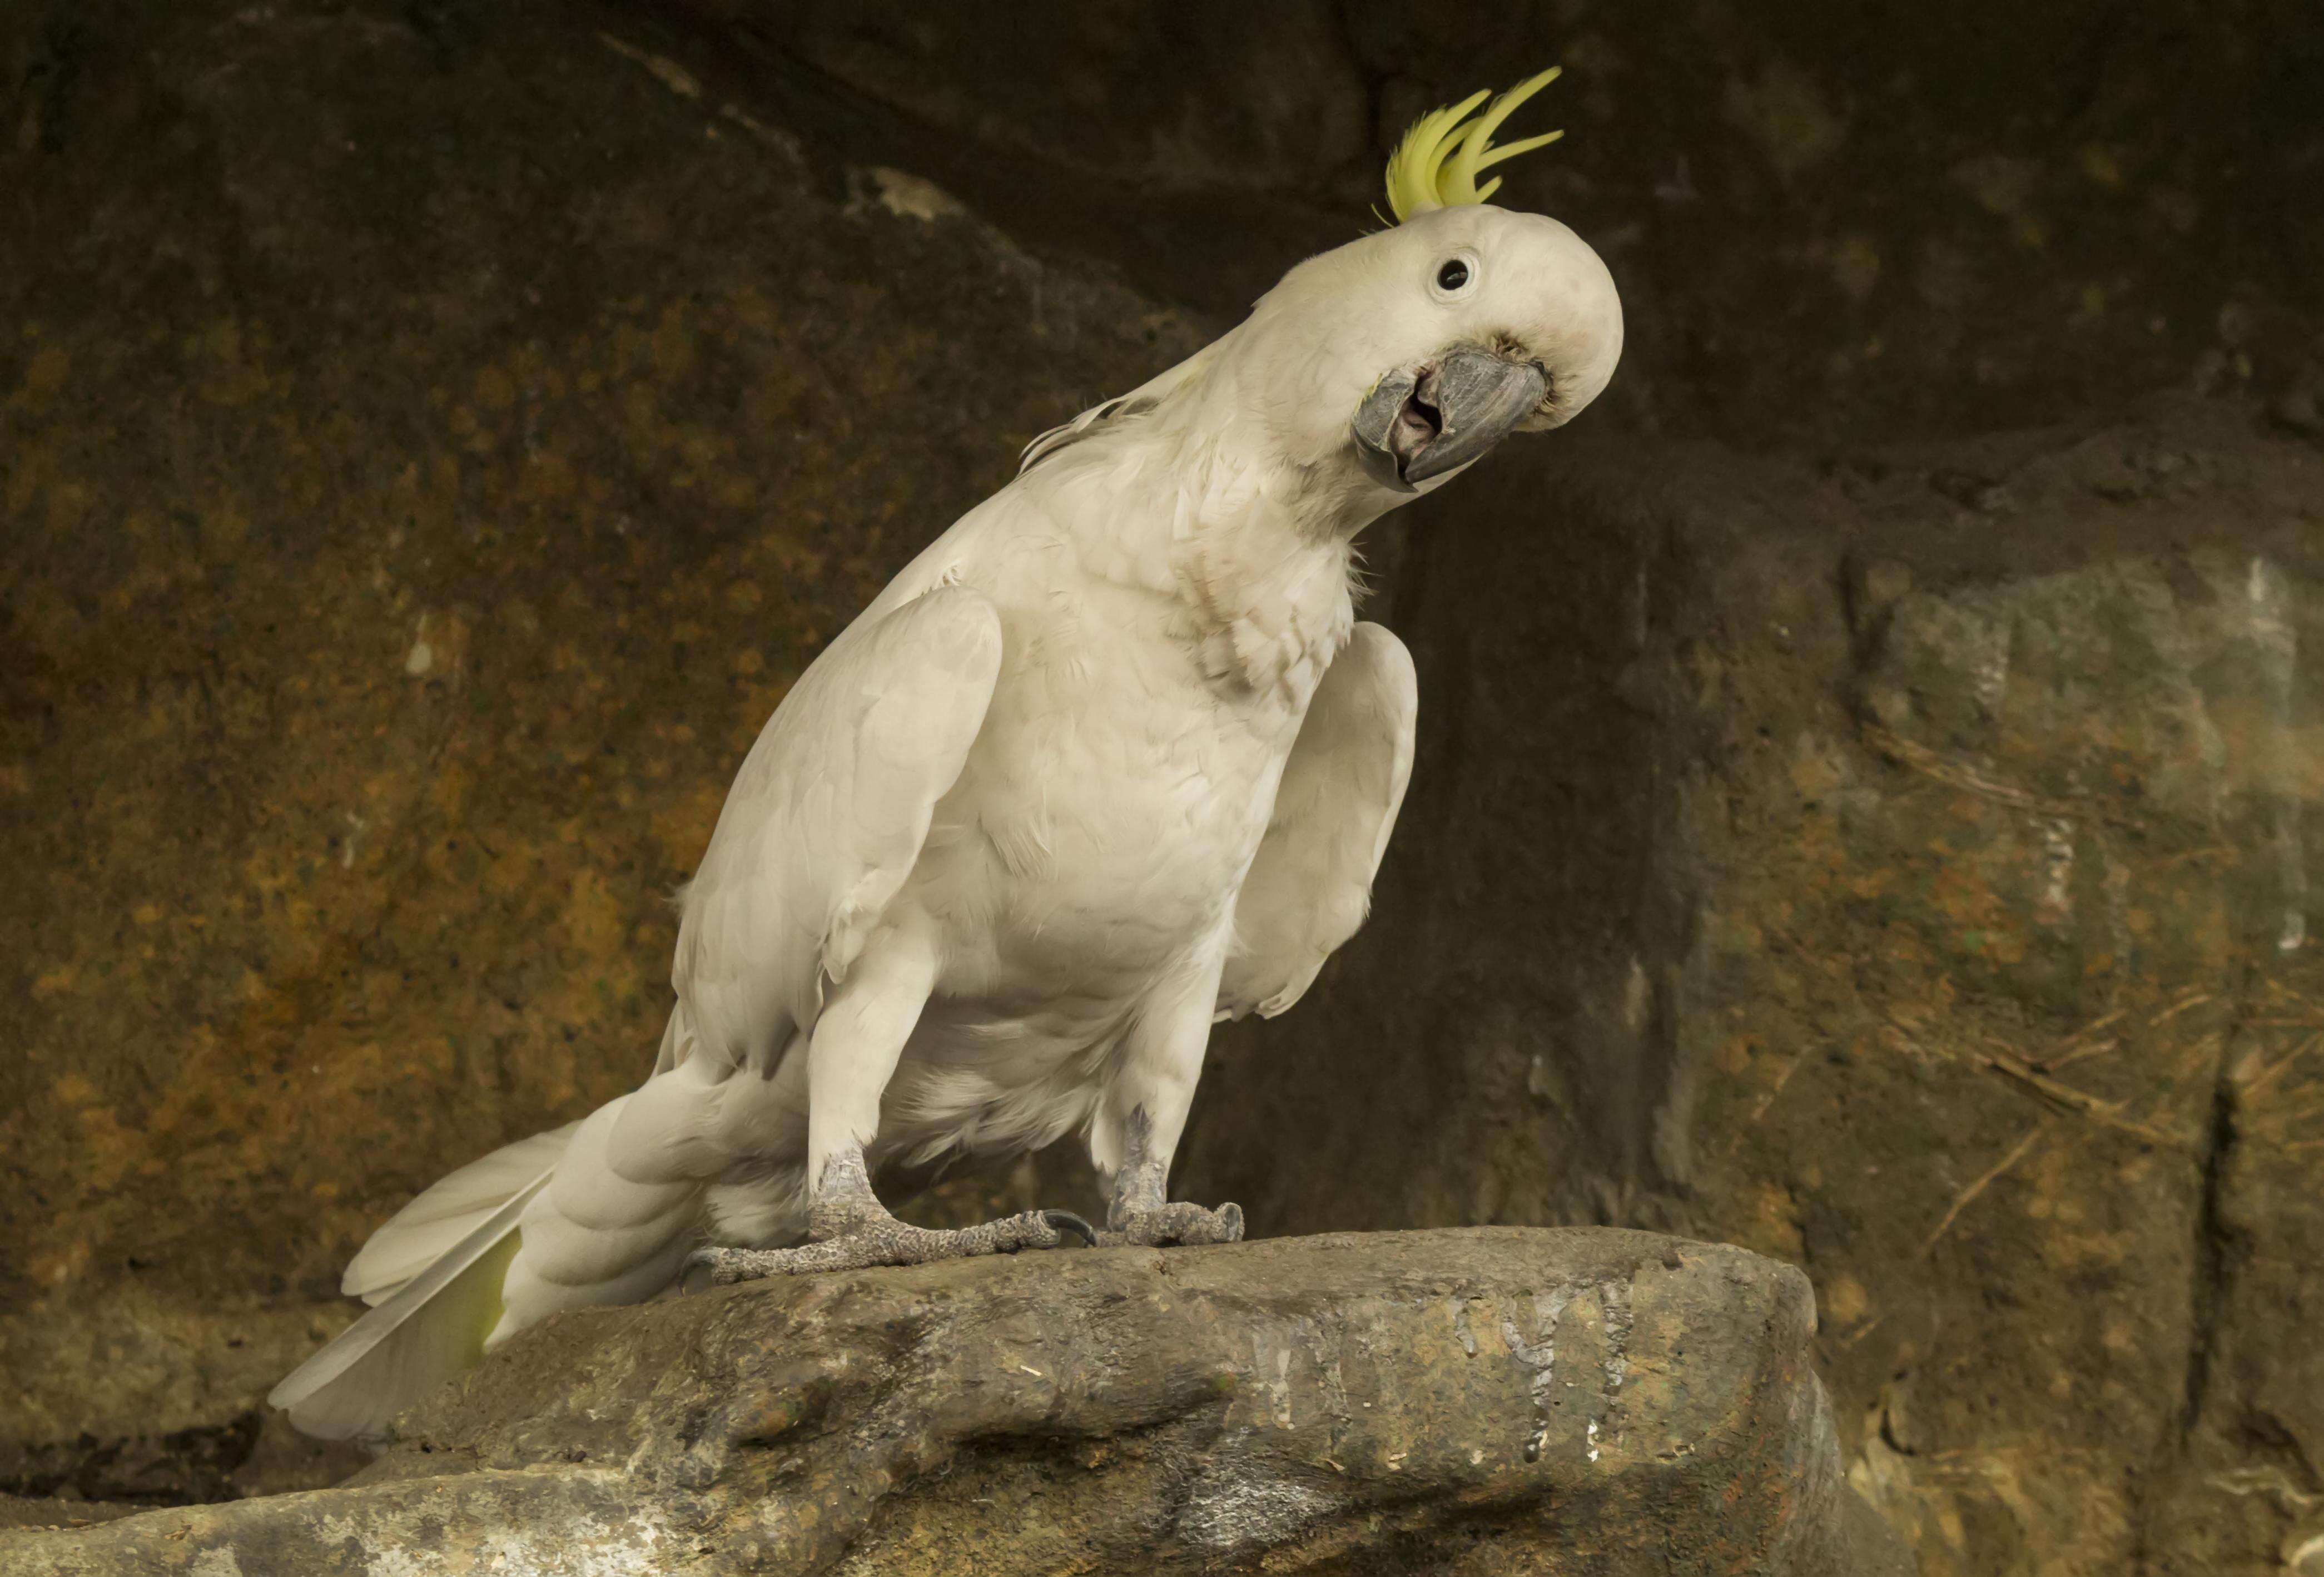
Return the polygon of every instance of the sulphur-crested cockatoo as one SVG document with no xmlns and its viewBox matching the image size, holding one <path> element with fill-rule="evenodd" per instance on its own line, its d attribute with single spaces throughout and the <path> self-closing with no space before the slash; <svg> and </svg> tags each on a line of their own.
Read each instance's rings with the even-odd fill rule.
<svg viewBox="0 0 2324 1577">
<path fill-rule="evenodd" d="M 1595 253 L 1559 222 L 1488 205 L 1480 171 L 1547 137 L 1494 147 L 1492 133 L 1549 72 L 1477 111 L 1484 94 L 1423 119 L 1388 165 L 1395 226 L 1296 266 L 1231 332 L 1148 383 L 1033 442 L 1018 477 L 939 537 L 816 659 L 777 709 L 741 769 L 683 904 L 670 1018 L 650 1079 L 574 1125 L 513 1144 L 438 1182 L 375 1233 L 347 1269 L 344 1288 L 375 1306 L 272 1393 L 302 1429 L 324 1436 L 369 1435 L 423 1391 L 552 1311 L 650 1298 L 677 1283 L 692 1255 L 718 1281 L 1053 1246 L 1079 1238 L 1143 1246 L 1237 1240 L 1240 1209 L 1170 1202 L 1164 1188 L 1215 1019 L 1288 1009 L 1359 925 L 1413 764 L 1416 674 L 1396 637 L 1353 616 L 1350 572 L 1361 528 L 1476 461 L 1511 431 L 1558 426 L 1606 386 L 1623 339 L 1617 290 Z M 946 1232 L 903 1225 L 875 1194 L 874 1182 L 924 1177 L 951 1160 L 1023 1153 L 1078 1132 L 1110 1186 L 1105 1232 L 1055 1210 Z"/>
</svg>

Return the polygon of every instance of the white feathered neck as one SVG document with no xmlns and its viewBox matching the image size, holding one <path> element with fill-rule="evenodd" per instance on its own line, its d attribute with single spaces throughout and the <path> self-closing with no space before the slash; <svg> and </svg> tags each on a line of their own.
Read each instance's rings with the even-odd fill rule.
<svg viewBox="0 0 2324 1577">
<path fill-rule="evenodd" d="M 1300 710 L 1353 628 L 1354 535 L 1378 512 L 1366 489 L 1323 468 L 1299 465 L 1271 441 L 1269 425 L 1245 387 L 1232 350 L 1239 328 L 1142 387 L 1034 441 L 1017 486 L 1043 499 L 1092 572 L 1111 581 L 1171 594 L 1183 604 L 1208 678 L 1244 694 L 1272 690 Z"/>
</svg>

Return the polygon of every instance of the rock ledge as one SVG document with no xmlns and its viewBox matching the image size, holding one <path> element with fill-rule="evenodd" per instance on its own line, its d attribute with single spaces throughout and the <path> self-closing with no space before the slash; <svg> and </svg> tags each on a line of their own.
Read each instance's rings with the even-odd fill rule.
<svg viewBox="0 0 2324 1577">
<path fill-rule="evenodd" d="M 337 1489 L 151 1513 L 90 1529 L 5 1536 L 10 1572 L 683 1572 L 1009 1573 L 1265 1569 L 1342 1572 L 1769 1572 L 1798 1577 L 1868 1577 L 1910 1570 L 1899 1546 L 1841 1480 L 1831 1415 L 1808 1360 L 1813 1297 L 1799 1272 L 1737 1249 L 1612 1230 L 1479 1229 L 1281 1240 L 1204 1250 L 1072 1251 L 766 1284 L 552 1320 L 402 1420 L 400 1440 L 370 1469 Z"/>
</svg>

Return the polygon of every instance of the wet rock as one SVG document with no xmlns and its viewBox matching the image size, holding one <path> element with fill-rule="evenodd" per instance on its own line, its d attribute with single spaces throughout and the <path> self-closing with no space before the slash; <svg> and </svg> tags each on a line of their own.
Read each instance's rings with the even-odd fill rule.
<svg viewBox="0 0 2324 1577">
<path fill-rule="evenodd" d="M 19 1577 L 121 1572 L 664 1570 L 877 1573 L 1198 1571 L 1756 1572 L 1796 1577 L 1875 1577 L 1910 1570 L 1896 1542 L 1845 1486 L 1824 1396 L 1806 1360 L 1814 1305 L 1798 1272 L 1735 1249 L 1615 1231 L 1478 1231 L 1290 1240 L 1202 1250 L 1068 1252 L 767 1284 L 550 1321 L 406 1417 L 388 1454 L 343 1489 L 151 1514 L 87 1531 L 14 1535 L 0 1556 Z"/>
</svg>

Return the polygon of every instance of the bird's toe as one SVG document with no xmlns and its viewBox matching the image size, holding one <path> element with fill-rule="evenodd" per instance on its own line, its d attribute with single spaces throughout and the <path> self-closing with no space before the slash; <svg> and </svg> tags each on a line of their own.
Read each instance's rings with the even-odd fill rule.
<svg viewBox="0 0 2324 1577">
<path fill-rule="evenodd" d="M 1099 1241 L 1105 1246 L 1163 1247 L 1222 1244 L 1240 1241 L 1244 1235 L 1244 1216 L 1239 1205 L 1230 1203 L 1213 1210 L 1194 1204 L 1181 1202 L 1130 1213 L 1119 1230 L 1102 1234 Z"/>
<path fill-rule="evenodd" d="M 752 1261 L 766 1257 L 760 1252 L 728 1247 L 708 1246 L 691 1251 L 681 1264 L 678 1277 L 681 1294 L 692 1294 L 769 1274 L 767 1270 L 752 1268 Z"/>
<path fill-rule="evenodd" d="M 1100 1240 L 1100 1233 L 1090 1222 L 1077 1213 L 1064 1210 L 1046 1210 L 1039 1213 L 1046 1223 L 1060 1235 L 1060 1246 L 1067 1238 L 1077 1239 L 1080 1246 L 1096 1246 Z"/>
</svg>

